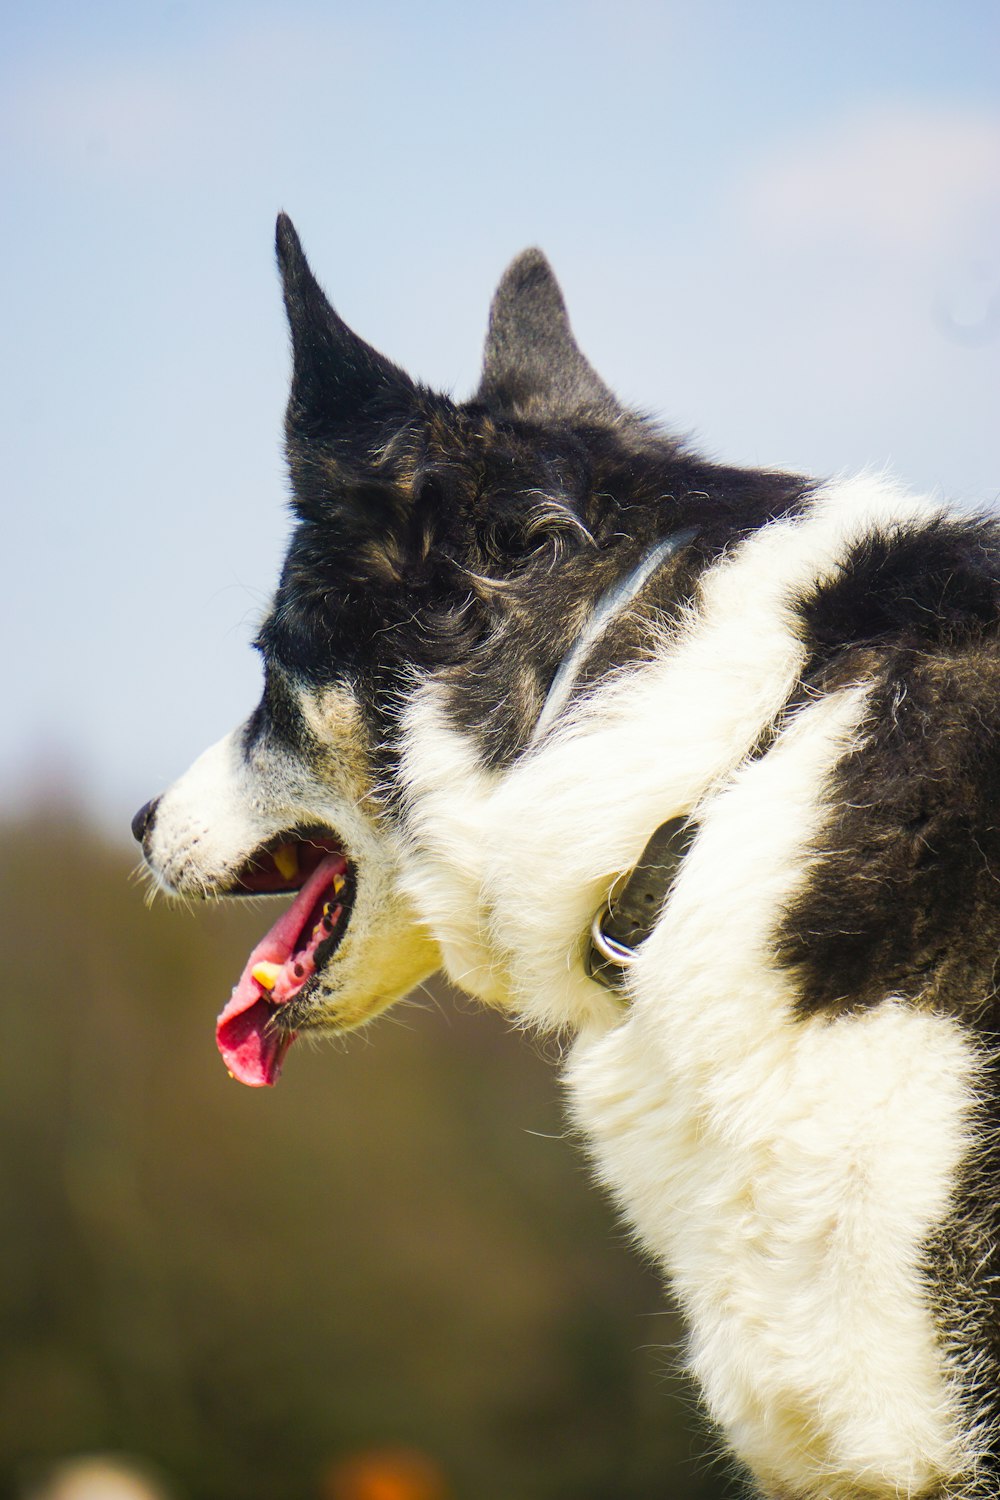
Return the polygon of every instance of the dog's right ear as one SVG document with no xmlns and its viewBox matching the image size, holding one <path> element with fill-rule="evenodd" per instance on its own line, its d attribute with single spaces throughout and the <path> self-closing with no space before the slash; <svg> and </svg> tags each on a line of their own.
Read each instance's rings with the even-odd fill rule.
<svg viewBox="0 0 1000 1500">
<path fill-rule="evenodd" d="M 484 354 L 483 376 L 475 399 L 499 414 L 543 421 L 573 420 L 617 424 L 631 419 L 579 349 L 573 335 L 562 293 L 548 260 L 538 248 L 523 251 L 506 269 L 493 299 Z"/>
<path fill-rule="evenodd" d="M 403 371 L 357 336 L 335 312 L 311 271 L 295 228 L 287 215 L 281 213 L 276 225 L 276 247 L 292 341 L 293 361 L 291 388 L 286 420 L 289 454 L 294 470 L 297 450 L 302 444 L 323 445 L 330 458 L 349 463 L 353 455 L 364 453 L 366 436 L 395 418 L 402 422 L 413 412 L 419 402 L 415 385 Z"/>
</svg>

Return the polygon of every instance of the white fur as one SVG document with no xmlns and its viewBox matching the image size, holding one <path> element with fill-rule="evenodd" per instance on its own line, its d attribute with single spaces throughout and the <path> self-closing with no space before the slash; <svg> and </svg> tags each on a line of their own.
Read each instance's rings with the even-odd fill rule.
<svg viewBox="0 0 1000 1500">
<path fill-rule="evenodd" d="M 645 1244 L 666 1268 L 691 1324 L 690 1361 L 707 1401 L 737 1454 L 774 1489 L 819 1495 L 908 1494 L 966 1466 L 952 1393 L 920 1282 L 920 1244 L 949 1208 L 949 1189 L 966 1148 L 966 1122 L 977 1062 L 957 1024 L 890 1001 L 863 1016 L 802 1021 L 794 1017 L 795 987 L 769 956 L 775 916 L 806 875 L 808 843 L 823 825 L 823 782 L 862 719 L 864 694 L 857 690 L 810 707 L 764 759 L 747 766 L 700 814 L 700 831 L 662 921 L 631 972 L 633 1003 L 619 1027 L 578 1040 L 566 1074 L 575 1113 L 591 1144 L 599 1169 Z"/>
<path fill-rule="evenodd" d="M 235 730 L 208 748 L 159 802 L 149 857 L 151 865 L 163 888 L 199 894 L 239 864 L 258 844 L 281 828 L 280 822 L 265 823 L 261 816 L 261 796 L 242 751 L 241 730 Z"/>
</svg>

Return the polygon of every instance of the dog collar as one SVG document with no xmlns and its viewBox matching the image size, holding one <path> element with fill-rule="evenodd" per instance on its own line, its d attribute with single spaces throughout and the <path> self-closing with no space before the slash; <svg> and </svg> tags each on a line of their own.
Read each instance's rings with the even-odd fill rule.
<svg viewBox="0 0 1000 1500">
<path fill-rule="evenodd" d="M 698 531 L 694 528 L 687 528 L 672 534 L 659 542 L 645 553 L 631 573 L 610 588 L 598 601 L 590 617 L 558 667 L 529 740 L 529 747 L 537 744 L 547 733 L 568 701 L 587 657 L 600 638 L 613 622 L 638 595 L 653 574 L 662 564 L 695 539 Z"/>
<path fill-rule="evenodd" d="M 650 837 L 636 866 L 613 887 L 606 903 L 596 914 L 591 925 L 585 958 L 586 971 L 590 977 L 608 989 L 619 989 L 623 984 L 627 970 L 635 961 L 637 948 L 653 931 L 680 871 L 681 864 L 697 833 L 697 824 L 686 816 L 676 816 L 662 823 Z"/>
<path fill-rule="evenodd" d="M 590 930 L 585 962 L 588 975 L 608 989 L 620 989 L 627 969 L 635 960 L 635 949 L 651 934 L 681 867 L 681 863 L 697 832 L 694 822 L 684 817 L 675 817 L 660 825 L 650 838 L 637 865 L 613 889 L 606 903 L 595 915 Z M 567 703 L 589 653 L 614 620 L 622 614 L 661 565 L 696 538 L 697 528 L 684 528 L 661 540 L 645 553 L 631 572 L 600 597 L 589 619 L 558 666 L 528 743 L 531 747 L 543 739 Z"/>
<path fill-rule="evenodd" d="M 605 904 L 595 913 L 585 944 L 584 965 L 589 976 L 609 990 L 622 990 L 628 970 L 635 961 L 637 948 L 652 934 L 679 876 L 684 859 L 698 834 L 699 824 L 692 818 L 681 814 L 667 820 L 655 829 L 635 866 L 615 882 Z M 746 759 L 746 764 L 761 759 L 772 746 L 794 700 L 794 692 L 758 736 Z"/>
</svg>

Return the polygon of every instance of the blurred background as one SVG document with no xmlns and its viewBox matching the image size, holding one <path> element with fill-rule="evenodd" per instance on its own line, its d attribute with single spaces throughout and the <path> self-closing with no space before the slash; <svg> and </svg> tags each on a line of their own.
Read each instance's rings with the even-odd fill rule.
<svg viewBox="0 0 1000 1500">
<path fill-rule="evenodd" d="M 490 293 L 507 260 L 528 243 L 543 246 L 561 278 L 581 345 L 618 392 L 725 459 L 832 472 L 887 464 L 907 482 L 991 507 L 1000 489 L 1000 14 L 993 0 L 953 4 L 589 0 L 522 3 L 125 3 L 36 0 L 0 8 L 0 283 L 4 287 L 0 454 L 6 567 L 0 599 L 6 710 L 0 722 L 0 913 L 6 962 L 0 1084 L 0 1495 L 33 1500 L 637 1500 L 721 1495 L 734 1487 L 679 1371 L 679 1329 L 667 1301 L 601 1200 L 560 1117 L 556 1056 L 437 986 L 339 1047 L 293 1052 L 279 1089 L 261 1095 L 228 1083 L 212 1044 L 213 1019 L 266 920 L 260 912 L 146 910 L 132 871 L 127 818 L 256 701 L 259 668 L 247 645 L 274 584 L 288 526 L 280 438 L 288 359 L 271 243 L 276 210 L 291 212 L 319 277 L 349 323 L 415 375 L 462 398 L 474 388 Z"/>
</svg>

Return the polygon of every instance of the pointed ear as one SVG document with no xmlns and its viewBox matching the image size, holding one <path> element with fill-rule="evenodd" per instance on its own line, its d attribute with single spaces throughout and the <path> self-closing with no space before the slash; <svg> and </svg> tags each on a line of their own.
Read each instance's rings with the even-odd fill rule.
<svg viewBox="0 0 1000 1500">
<path fill-rule="evenodd" d="M 546 257 L 537 249 L 528 249 L 514 260 L 503 275 L 493 300 L 484 355 L 483 376 L 476 399 L 502 414 L 542 420 L 577 419 L 619 423 L 627 414 L 581 353 L 574 339 L 562 294 Z"/>
<path fill-rule="evenodd" d="M 289 439 L 326 438 L 349 447 L 356 432 L 413 406 L 417 390 L 406 374 L 353 333 L 333 309 L 313 275 L 292 222 L 285 214 L 280 214 L 276 225 L 276 247 L 293 347 L 292 383 L 286 422 Z"/>
</svg>

